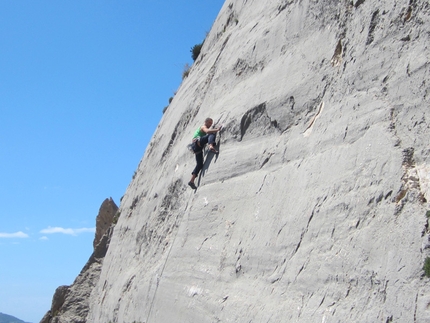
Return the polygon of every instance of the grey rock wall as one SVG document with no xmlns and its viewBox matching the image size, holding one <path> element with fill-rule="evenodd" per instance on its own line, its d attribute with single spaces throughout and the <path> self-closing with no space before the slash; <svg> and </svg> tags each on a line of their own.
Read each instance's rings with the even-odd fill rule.
<svg viewBox="0 0 430 323">
<path fill-rule="evenodd" d="M 100 275 L 103 259 L 105 257 L 113 230 L 113 223 L 115 215 L 117 216 L 118 207 L 110 197 L 104 201 L 100 207 L 99 212 L 96 218 L 96 231 L 94 243 L 94 251 L 72 285 L 58 287 L 54 294 L 51 308 L 42 319 L 40 323 L 82 323 L 87 322 L 86 319 L 89 309 L 89 300 L 91 292 L 98 281 Z"/>
<path fill-rule="evenodd" d="M 200 55 L 163 117 L 125 194 L 120 207 L 121 216 L 114 230 L 98 281 L 91 293 L 87 322 L 209 322 L 430 322 L 430 287 L 422 269 L 425 257 L 430 256 L 427 218 L 430 170 L 429 111 L 430 4 L 423 0 L 359 0 L 355 1 L 271 0 L 237 0 L 226 2 L 206 39 Z M 195 161 L 186 147 L 194 131 L 209 116 L 226 127 L 220 135 L 220 155 L 207 154 L 196 192 L 187 186 Z"/>
</svg>

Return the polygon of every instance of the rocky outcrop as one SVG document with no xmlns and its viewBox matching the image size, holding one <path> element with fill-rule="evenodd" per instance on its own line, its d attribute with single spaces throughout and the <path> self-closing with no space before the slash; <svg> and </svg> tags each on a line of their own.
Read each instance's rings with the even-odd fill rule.
<svg viewBox="0 0 430 323">
<path fill-rule="evenodd" d="M 100 207 L 99 212 L 96 218 L 96 228 L 95 237 L 93 243 L 94 250 L 100 242 L 102 238 L 111 226 L 118 211 L 118 207 L 115 203 L 112 198 L 109 198 L 104 201 Z"/>
<path fill-rule="evenodd" d="M 87 322 L 149 323 L 218 322 L 429 322 L 430 287 L 422 269 L 425 258 L 430 256 L 430 242 L 426 215 L 429 208 L 430 149 L 429 80 L 430 4 L 423 0 L 326 0 L 228 0 L 224 5 L 204 43 L 199 56 L 167 109 L 123 198 L 120 209 L 121 217 L 115 227 L 99 278 L 91 292 Z M 187 186 L 195 161 L 186 148 L 194 131 L 209 116 L 226 127 L 218 136 L 220 155 L 205 154 L 205 164 L 195 192 Z"/>
<path fill-rule="evenodd" d="M 111 198 L 104 200 L 99 210 L 96 220 L 96 231 L 94 243 L 94 250 L 87 263 L 82 270 L 71 286 L 62 286 L 58 287 L 54 294 L 51 308 L 45 315 L 40 323 L 85 323 L 89 308 L 89 297 L 92 290 L 98 281 L 103 260 L 106 254 L 113 229 L 112 223 L 117 215 L 118 207 Z"/>
</svg>

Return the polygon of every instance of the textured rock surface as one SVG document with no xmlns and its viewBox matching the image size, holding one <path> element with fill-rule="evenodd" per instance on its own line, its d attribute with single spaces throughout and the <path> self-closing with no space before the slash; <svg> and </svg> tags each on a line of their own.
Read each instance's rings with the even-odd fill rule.
<svg viewBox="0 0 430 323">
<path fill-rule="evenodd" d="M 71 286 L 59 286 L 54 294 L 51 309 L 45 315 L 40 323 L 82 323 L 86 322 L 86 318 L 89 310 L 89 300 L 90 294 L 95 285 L 98 281 L 100 274 L 103 258 L 105 257 L 113 229 L 112 222 L 118 209 L 111 197 L 104 201 L 100 207 L 96 222 L 96 236 L 95 240 L 99 242 L 94 246 L 94 250 L 87 263 L 82 270 Z M 100 239 L 97 238 L 98 235 L 102 235 Z"/>
<path fill-rule="evenodd" d="M 269 0 L 226 1 L 205 42 L 200 55 L 163 117 L 125 194 L 120 208 L 121 214 L 104 261 L 100 278 L 91 294 L 88 322 L 395 322 L 429 322 L 430 283 L 421 270 L 425 257 L 430 255 L 427 219 L 430 169 L 429 102 L 430 4 L 423 0 L 359 0 L 353 1 Z M 186 187 L 195 161 L 186 148 L 194 131 L 208 115 L 226 126 L 221 134 L 219 157 L 208 154 L 197 192 Z"/>
<path fill-rule="evenodd" d="M 112 198 L 109 198 L 104 201 L 100 207 L 99 212 L 96 218 L 96 231 L 94 240 L 93 244 L 94 250 L 100 242 L 102 238 L 111 226 L 117 211 L 118 211 L 118 207 L 115 203 Z"/>
</svg>

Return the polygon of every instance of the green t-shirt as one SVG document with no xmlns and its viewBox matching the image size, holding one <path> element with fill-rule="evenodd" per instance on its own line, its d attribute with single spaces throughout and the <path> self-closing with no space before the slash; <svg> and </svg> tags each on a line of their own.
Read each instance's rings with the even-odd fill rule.
<svg viewBox="0 0 430 323">
<path fill-rule="evenodd" d="M 194 139 L 196 138 L 205 136 L 206 134 L 203 130 L 202 131 L 200 126 L 195 132 L 193 138 Z"/>
</svg>

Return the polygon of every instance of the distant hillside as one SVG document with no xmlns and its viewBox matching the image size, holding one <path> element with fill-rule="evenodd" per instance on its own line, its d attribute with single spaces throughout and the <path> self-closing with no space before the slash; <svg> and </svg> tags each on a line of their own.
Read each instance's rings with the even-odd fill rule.
<svg viewBox="0 0 430 323">
<path fill-rule="evenodd" d="M 0 323 L 25 323 L 24 321 L 17 318 L 13 316 L 1 313 L 0 314 Z"/>
</svg>

